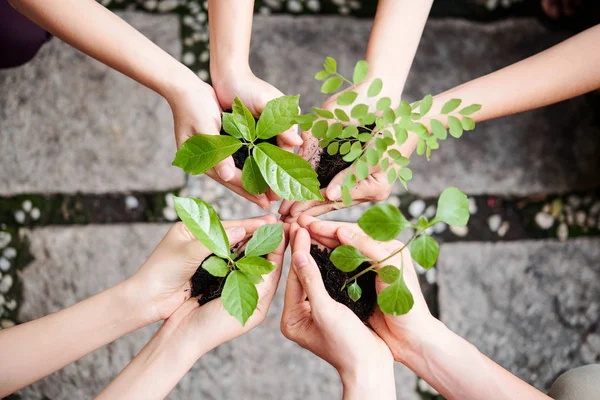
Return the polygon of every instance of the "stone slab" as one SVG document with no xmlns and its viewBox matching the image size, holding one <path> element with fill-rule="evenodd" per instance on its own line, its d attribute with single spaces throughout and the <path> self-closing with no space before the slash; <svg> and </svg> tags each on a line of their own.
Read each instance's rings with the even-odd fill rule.
<svg viewBox="0 0 600 400">
<path fill-rule="evenodd" d="M 22 193 L 63 193 L 86 192 L 91 193 L 142 190 L 164 190 L 184 185 L 184 176 L 179 169 L 170 165 L 175 152 L 172 116 L 167 103 L 159 96 L 145 87 L 79 52 L 55 37 L 42 48 L 34 60 L 22 67 L 0 71 L 0 195 L 12 195 Z M 180 52 L 179 19 L 173 15 L 154 15 L 127 12 L 120 15 L 165 50 L 177 57 Z"/>
<path fill-rule="evenodd" d="M 438 269 L 439 299 L 441 318 L 451 329 L 475 345 L 484 353 L 514 374 L 545 391 L 563 371 L 583 365 L 600 362 L 600 239 L 596 238 L 570 240 L 566 243 L 550 240 L 496 243 L 459 243 L 442 245 Z"/>
<path fill-rule="evenodd" d="M 125 279 L 135 271 L 169 228 L 167 224 L 133 224 L 129 225 L 92 225 L 85 227 L 43 228 L 27 232 L 35 260 L 22 271 L 24 298 L 19 317 L 24 321 L 34 319 L 69 306 Z M 205 355 L 183 379 L 170 395 L 170 399 L 319 399 L 341 398 L 341 385 L 335 370 L 326 363 L 283 337 L 279 330 L 284 285 L 281 285 L 265 322 L 250 333 L 220 347 Z M 151 326 L 124 337 L 102 348 L 60 371 L 22 390 L 23 399 L 90 399 L 110 382 L 113 378 L 145 344 L 158 326 Z M 417 400 L 415 375 L 398 364 L 395 374 L 399 400 Z"/>
<path fill-rule="evenodd" d="M 411 191 L 424 196 L 436 196 L 447 186 L 454 185 L 471 194 L 527 195 L 534 193 L 552 193 L 597 187 L 600 181 L 600 123 L 597 110 L 600 105 L 600 96 L 597 92 L 539 110 L 483 123 L 474 132 L 465 134 L 461 140 L 447 140 L 429 161 L 414 157 L 415 178 L 409 186 Z M 436 94 L 530 56 L 567 38 L 567 33 L 549 32 L 535 19 L 523 19 L 484 24 L 451 19 L 431 20 L 427 23 L 403 96 L 409 100 L 416 100 L 428 93 Z M 349 75 L 355 62 L 364 57 L 372 21 L 341 17 L 272 17 L 256 16 L 253 28 L 251 64 L 256 74 L 278 87 L 286 94 L 301 94 L 301 107 L 306 110 L 323 102 L 326 96 L 319 93 L 320 84 L 313 79 L 326 56 L 330 55 L 336 58 L 342 71 Z"/>
</svg>

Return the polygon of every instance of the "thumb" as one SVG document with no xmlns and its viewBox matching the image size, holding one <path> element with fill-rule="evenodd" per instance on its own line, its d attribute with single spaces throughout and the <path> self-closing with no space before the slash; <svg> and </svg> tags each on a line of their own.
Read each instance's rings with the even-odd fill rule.
<svg viewBox="0 0 600 400">
<path fill-rule="evenodd" d="M 327 199 L 331 201 L 339 201 L 342 197 L 342 185 L 348 173 L 352 173 L 356 174 L 356 168 L 354 163 L 354 166 L 349 167 L 338 173 L 332 180 L 327 187 L 326 194 Z M 356 184 L 351 190 L 351 195 L 352 199 L 358 200 L 366 198 L 369 198 L 375 194 L 368 190 L 366 194 L 364 190 L 369 188 L 374 185 L 369 185 L 368 176 L 367 178 L 359 181 Z M 374 167 L 368 165 L 370 175 L 380 170 L 378 165 Z"/>
<path fill-rule="evenodd" d="M 186 258 L 189 262 L 197 267 L 202 261 L 213 253 L 212 251 L 205 246 L 198 240 L 194 240 L 187 244 L 185 250 Z M 231 227 L 225 230 L 228 237 L 229 242 L 231 246 L 236 244 L 242 240 L 245 236 L 246 232 L 244 228 L 240 226 L 235 227 Z"/>
<path fill-rule="evenodd" d="M 297 278 L 307 295 L 312 306 L 313 312 L 317 312 L 328 304 L 332 300 L 327 292 L 319 269 L 315 261 L 306 249 L 296 245 L 297 250 L 292 253 L 292 262 Z M 295 240 L 296 243 L 301 242 L 310 241 L 310 237 L 308 233 L 305 229 L 298 229 Z"/>
<path fill-rule="evenodd" d="M 376 260 L 380 260 L 388 256 L 396 247 L 393 243 L 402 245 L 396 241 L 382 243 L 374 240 L 368 236 L 355 232 L 351 227 L 342 226 L 336 231 L 336 235 L 339 239 L 340 243 L 353 246 L 362 254 L 367 257 Z"/>
</svg>

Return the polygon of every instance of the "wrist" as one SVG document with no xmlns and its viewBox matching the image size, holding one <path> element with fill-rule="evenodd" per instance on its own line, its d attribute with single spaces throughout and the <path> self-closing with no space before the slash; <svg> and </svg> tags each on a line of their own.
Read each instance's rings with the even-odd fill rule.
<svg viewBox="0 0 600 400">
<path fill-rule="evenodd" d="M 230 59 L 226 59 L 222 61 L 218 59 L 215 60 L 211 59 L 210 67 L 211 75 L 211 80 L 217 94 L 221 88 L 232 87 L 234 82 L 246 79 L 248 77 L 253 75 L 247 60 L 241 59 L 236 61 L 234 56 Z"/>
<path fill-rule="evenodd" d="M 139 327 L 143 327 L 159 321 L 161 320 L 160 315 L 154 301 L 150 296 L 146 295 L 147 291 L 144 287 L 144 285 L 140 285 L 133 277 L 126 280 L 113 288 L 117 290 L 119 300 L 122 305 L 122 309 L 127 310 L 132 317 L 138 320 Z"/>
<path fill-rule="evenodd" d="M 392 343 L 388 343 L 394 355 L 395 359 L 403 364 L 409 366 L 423 362 L 428 348 L 437 343 L 444 340 L 447 335 L 453 333 L 441 321 L 430 315 L 428 316 L 411 325 L 417 327 L 416 329 L 405 329 L 399 334 L 395 334 L 396 340 Z"/>
<path fill-rule="evenodd" d="M 374 360 L 370 363 L 366 362 L 355 363 L 353 368 L 338 371 L 339 372 L 343 387 L 343 400 L 350 400 L 370 398 L 384 399 L 395 399 L 395 381 L 393 365 L 393 358 L 390 356 Z"/>
</svg>

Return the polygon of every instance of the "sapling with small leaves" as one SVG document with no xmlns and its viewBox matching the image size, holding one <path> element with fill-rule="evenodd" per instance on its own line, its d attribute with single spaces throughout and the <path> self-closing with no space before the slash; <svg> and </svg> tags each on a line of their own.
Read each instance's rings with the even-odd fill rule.
<svg viewBox="0 0 600 400">
<path fill-rule="evenodd" d="M 380 204 L 372 207 L 363 214 L 358 221 L 360 228 L 370 237 L 378 241 L 391 241 L 406 229 L 411 229 L 413 233 L 406 243 L 380 260 L 373 260 L 363 256 L 357 249 L 349 245 L 340 245 L 332 251 L 330 258 L 333 264 L 343 272 L 352 272 L 366 261 L 371 262 L 371 266 L 352 276 L 346 280 L 341 290 L 347 290 L 350 298 L 355 301 L 360 299 L 362 291 L 356 279 L 369 272 L 377 273 L 384 282 L 390 285 L 377 295 L 377 302 L 381 311 L 387 314 L 398 315 L 406 314 L 412 308 L 414 301 L 411 293 L 405 283 L 403 276 L 403 263 L 399 267 L 392 265 L 386 265 L 386 262 L 408 248 L 412 257 L 421 267 L 428 269 L 433 267 L 437 260 L 439 252 L 439 246 L 436 240 L 425 231 L 437 223 L 442 222 L 454 226 L 465 226 L 470 218 L 468 197 L 458 189 L 453 187 L 449 187 L 443 191 L 438 200 L 436 215 L 430 221 L 422 215 L 414 224 L 407 220 L 398 208 L 388 204 Z"/>
<path fill-rule="evenodd" d="M 282 198 L 290 200 L 322 200 L 316 173 L 307 161 L 295 154 L 281 149 L 266 141 L 293 127 L 299 112 L 298 102 L 299 96 L 283 96 L 267 102 L 258 122 L 240 99 L 236 97 L 231 112 L 223 112 L 222 117 L 222 125 L 226 135 L 197 134 L 189 138 L 177 152 L 173 165 L 180 167 L 186 172 L 195 175 L 204 173 L 239 150 L 247 151 L 248 155 L 242 167 L 242 183 L 245 190 L 252 194 L 261 194 L 266 192 L 269 187 Z"/>
<path fill-rule="evenodd" d="M 262 276 L 268 274 L 277 268 L 263 256 L 272 252 L 278 247 L 283 239 L 283 223 L 260 226 L 253 234 L 251 239 L 246 243 L 243 253 L 231 252 L 229 242 L 223 226 L 215 210 L 209 204 L 199 199 L 174 197 L 175 208 L 179 217 L 194 236 L 214 254 L 200 265 L 211 275 L 225 279 L 222 289 L 221 298 L 224 308 L 244 325 L 256 309 L 259 296 L 255 285 L 263 281 Z"/>
</svg>

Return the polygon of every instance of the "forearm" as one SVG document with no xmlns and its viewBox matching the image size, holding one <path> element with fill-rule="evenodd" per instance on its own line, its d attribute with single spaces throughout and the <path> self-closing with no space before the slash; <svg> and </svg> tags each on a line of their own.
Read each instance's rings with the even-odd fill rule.
<svg viewBox="0 0 600 400">
<path fill-rule="evenodd" d="M 391 400 L 396 399 L 395 382 L 394 372 L 392 362 L 388 365 L 372 365 L 368 370 L 363 373 L 358 372 L 350 373 L 340 373 L 343 385 L 343 400 L 377 399 L 384 400 Z"/>
<path fill-rule="evenodd" d="M 596 26 L 561 43 L 545 51 L 502 69 L 459 86 L 436 96 L 431 114 L 435 115 L 446 101 L 454 98 L 461 99 L 463 105 L 482 104 L 482 109 L 471 117 L 477 122 L 534 109 L 565 100 L 585 93 L 600 88 L 600 26 Z"/>
<path fill-rule="evenodd" d="M 117 70 L 153 90 L 168 99 L 184 88 L 186 79 L 196 76 L 191 71 L 116 15 L 93 0 L 9 0 L 14 7 L 37 24 L 72 46 L 112 68 Z"/>
<path fill-rule="evenodd" d="M 0 331 L 0 352 L 2 359 L 0 366 L 0 397 L 10 394 L 58 370 L 102 346 L 151 322 L 148 318 L 149 313 L 147 308 L 135 301 L 136 293 L 123 283 L 65 309 L 42 318 Z"/>
<path fill-rule="evenodd" d="M 416 2 L 412 0 L 379 0 L 377 11 L 368 46 L 366 58 L 369 64 L 369 78 L 381 78 L 383 82 L 383 92 L 395 101 L 400 97 L 418 47 L 421 37 L 433 0 L 420 0 Z"/>
<path fill-rule="evenodd" d="M 475 400 L 483 398 L 493 400 L 506 400 L 519 399 L 526 400 L 549 399 L 546 395 L 531 386 L 513 375 L 485 356 L 472 345 L 448 329 L 441 322 L 434 320 L 430 325 L 426 333 L 421 333 L 411 338 L 398 349 L 397 354 L 402 354 L 401 361 L 413 371 L 449 400 Z"/>
</svg>

